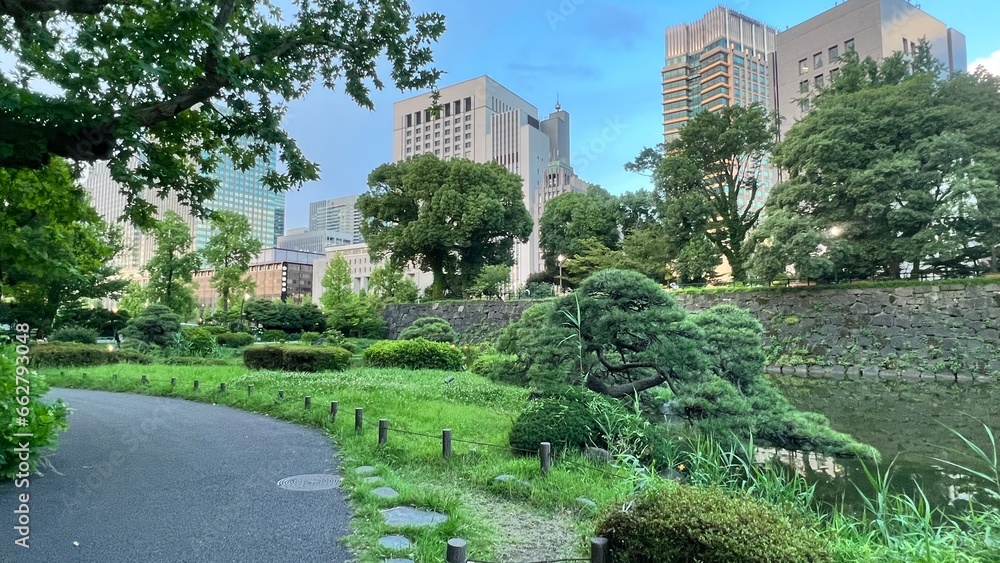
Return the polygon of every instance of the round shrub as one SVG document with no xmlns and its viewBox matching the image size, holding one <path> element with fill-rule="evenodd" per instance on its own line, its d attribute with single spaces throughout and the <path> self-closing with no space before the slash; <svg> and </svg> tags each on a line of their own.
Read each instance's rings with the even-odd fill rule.
<svg viewBox="0 0 1000 563">
<path fill-rule="evenodd" d="M 497 382 L 518 385 L 527 385 L 527 380 L 523 375 L 517 356 L 509 354 L 483 354 L 472 363 L 470 371 L 475 374 Z"/>
<path fill-rule="evenodd" d="M 463 369 L 463 354 L 456 348 L 449 344 L 429 341 L 421 338 L 413 340 L 385 341 L 376 342 L 364 351 L 363 358 L 365 364 L 371 367 L 417 369 L 434 369 L 455 371 Z"/>
<path fill-rule="evenodd" d="M 255 339 L 253 336 L 245 332 L 241 332 L 235 333 L 220 334 L 216 336 L 217 345 L 228 348 L 237 348 L 247 346 L 253 343 Z"/>
<path fill-rule="evenodd" d="M 537 452 L 541 442 L 550 442 L 555 449 L 576 448 L 585 447 L 596 430 L 596 422 L 584 402 L 554 398 L 546 398 L 531 402 L 527 408 L 514 423 L 509 436 L 509 443 L 512 448 L 529 452 Z"/>
<path fill-rule="evenodd" d="M 159 304 L 152 304 L 129 320 L 126 327 L 121 333 L 126 339 L 141 341 L 148 345 L 157 345 L 165 347 L 171 346 L 174 342 L 177 334 L 181 332 L 181 318 L 167 306 Z"/>
<path fill-rule="evenodd" d="M 287 336 L 285 332 L 281 330 L 275 329 L 270 329 L 263 332 L 261 336 L 261 341 L 266 342 L 280 342 L 285 341 Z"/>
<path fill-rule="evenodd" d="M 185 339 L 190 347 L 190 352 L 196 356 L 203 356 L 212 352 L 216 344 L 216 339 L 210 332 L 200 327 L 184 328 L 183 331 Z"/>
<path fill-rule="evenodd" d="M 301 333 L 297 333 L 293 332 L 291 333 L 287 333 L 285 336 L 285 341 L 290 342 L 295 342 L 300 340 L 301 338 Z"/>
<path fill-rule="evenodd" d="M 435 342 L 454 343 L 459 336 L 445 319 L 434 317 L 425 317 L 416 320 L 410 326 L 403 330 L 399 337 L 400 340 L 410 340 L 421 338 Z"/>
<path fill-rule="evenodd" d="M 231 332 L 226 326 L 205 324 L 199 327 L 208 332 L 214 336 L 225 334 L 229 334 Z"/>
<path fill-rule="evenodd" d="M 711 561 L 717 563 L 758 563 L 780 561 L 784 563 L 824 563 L 832 560 L 829 544 L 800 517 L 789 511 L 742 494 L 679 485 L 666 490 L 660 490 L 637 499 L 628 510 L 613 510 L 604 516 L 597 529 L 597 534 L 607 538 L 618 562 L 625 563 Z"/>
<path fill-rule="evenodd" d="M 60 328 L 56 330 L 49 336 L 48 340 L 52 342 L 74 342 L 84 344 L 97 344 L 98 332 L 89 328 L 74 326 Z"/>
<path fill-rule="evenodd" d="M 248 368 L 253 369 L 281 370 L 284 364 L 282 347 L 276 346 L 255 346 L 244 349 L 243 356 L 244 365 Z"/>
<path fill-rule="evenodd" d="M 315 341 L 322 337 L 318 332 L 307 331 L 302 333 L 300 338 L 302 342 L 312 345 Z"/>
</svg>

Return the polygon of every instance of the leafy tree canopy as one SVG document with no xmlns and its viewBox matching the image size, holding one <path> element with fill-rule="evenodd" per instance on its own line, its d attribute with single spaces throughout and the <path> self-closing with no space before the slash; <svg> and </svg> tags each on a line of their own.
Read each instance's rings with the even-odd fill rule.
<svg viewBox="0 0 1000 563">
<path fill-rule="evenodd" d="M 922 43 L 911 64 L 898 53 L 879 64 L 870 59 L 860 60 L 855 52 L 846 54 L 840 77 L 816 97 L 808 114 L 790 128 L 784 141 L 776 148 L 776 160 L 789 172 L 789 179 L 772 190 L 767 206 L 769 216 L 754 237 L 760 242 L 756 260 L 759 277 L 772 279 L 791 264 L 799 275 L 821 278 L 901 277 L 904 264 L 910 264 L 912 274 L 969 275 L 979 262 L 989 262 L 995 270 L 1000 207 L 1000 79 L 985 72 L 942 77 L 940 65 L 930 53 L 929 45 Z"/>
<path fill-rule="evenodd" d="M 195 298 L 191 284 L 194 274 L 200 266 L 200 257 L 192 249 L 191 228 L 185 220 L 174 211 L 167 211 L 153 230 L 156 249 L 146 266 L 150 278 L 145 291 L 152 302 L 166 305 L 183 319 L 190 318 L 195 307 Z"/>
<path fill-rule="evenodd" d="M 228 211 L 214 211 L 210 220 L 212 226 L 216 231 L 209 240 L 202 252 L 203 257 L 215 270 L 211 286 L 218 291 L 222 299 L 223 313 L 228 312 L 231 293 L 252 293 L 255 287 L 253 280 L 249 278 L 243 279 L 249 269 L 249 263 L 261 250 L 262 242 L 253 238 L 249 221 L 244 215 Z"/>
<path fill-rule="evenodd" d="M 620 237 L 618 223 L 618 201 L 603 190 L 591 188 L 587 193 L 567 193 L 556 197 L 546 202 L 544 211 L 539 221 L 540 235 L 539 243 L 548 269 L 554 271 L 558 268 L 557 260 L 560 255 L 570 258 L 586 250 L 585 240 L 594 239 L 606 248 L 617 249 Z"/>
<path fill-rule="evenodd" d="M 404 162 L 382 165 L 369 175 L 369 191 L 358 199 L 357 205 L 362 215 L 361 231 L 369 247 L 373 260 L 385 259 L 396 268 L 410 262 L 435 275 L 430 294 L 435 298 L 464 295 L 464 290 L 471 285 L 483 267 L 490 265 L 512 265 L 515 241 L 526 242 L 532 230 L 532 220 L 523 202 L 521 178 L 495 163 L 481 164 L 463 159 L 443 161 L 432 155 L 422 155 Z"/>
<path fill-rule="evenodd" d="M 402 90 L 432 87 L 441 73 L 432 67 L 431 45 L 444 31 L 443 16 L 436 13 L 414 14 L 405 0 L 294 0 L 292 10 L 283 13 L 269 2 L 235 0 L 159 2 L 152 0 L 6 0 L 0 3 L 0 47 L 12 53 L 16 63 L 0 75 L 0 167 L 42 169 L 54 155 L 85 163 L 108 160 L 113 178 L 124 186 L 129 201 L 124 213 L 141 227 L 151 226 L 156 208 L 140 196 L 150 186 L 161 198 L 171 192 L 198 212 L 205 212 L 202 202 L 210 198 L 218 182 L 206 176 L 226 156 L 241 169 L 271 157 L 276 146 L 283 166 L 263 179 L 272 190 L 284 190 L 318 178 L 318 167 L 307 159 L 280 124 L 288 101 L 300 98 L 317 82 L 330 89 L 339 85 L 361 107 L 372 108 L 370 90 L 385 87 L 375 63 L 386 59 L 392 82 Z M 31 86 L 31 80 L 47 84 L 46 94 Z"/>
</svg>

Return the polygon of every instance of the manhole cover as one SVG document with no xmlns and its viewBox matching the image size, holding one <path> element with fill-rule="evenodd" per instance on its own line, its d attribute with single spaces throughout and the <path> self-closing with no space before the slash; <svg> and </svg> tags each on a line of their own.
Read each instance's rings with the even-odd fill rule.
<svg viewBox="0 0 1000 563">
<path fill-rule="evenodd" d="M 333 475 L 327 474 L 309 474 L 305 475 L 293 476 L 278 481 L 278 486 L 284 489 L 298 491 L 316 491 L 337 488 L 340 482 L 339 478 Z"/>
</svg>

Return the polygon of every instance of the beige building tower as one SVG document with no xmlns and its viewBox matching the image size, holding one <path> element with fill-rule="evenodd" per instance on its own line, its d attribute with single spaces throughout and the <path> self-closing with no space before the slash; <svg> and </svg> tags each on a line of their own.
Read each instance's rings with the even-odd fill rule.
<svg viewBox="0 0 1000 563">
<path fill-rule="evenodd" d="M 946 71 L 953 73 L 967 70 L 967 59 L 964 35 L 946 25 L 907 0 L 847 0 L 832 8 L 779 34 L 776 39 L 775 68 L 778 110 L 782 118 L 782 135 L 809 110 L 809 97 L 835 79 L 839 70 L 839 57 L 848 50 L 856 50 L 862 59 L 869 57 L 879 60 L 899 51 L 911 56 L 921 39 L 926 39 L 930 43 L 934 56 L 943 63 Z"/>
<path fill-rule="evenodd" d="M 570 165 L 569 114 L 557 104 L 556 109 L 546 120 L 539 120 L 537 108 L 486 75 L 440 89 L 440 111 L 435 116 L 430 109 L 433 103 L 430 92 L 394 103 L 393 160 L 398 162 L 420 154 L 433 154 L 443 159 L 464 158 L 482 163 L 497 162 L 523 179 L 523 200 L 534 221 L 534 229 L 528 243 L 515 245 L 515 265 L 512 272 L 512 280 L 515 285 L 522 285 L 529 275 L 543 269 L 539 245 L 538 222 L 547 201 L 557 195 L 573 191 L 585 191 L 587 185 L 574 174 Z"/>
<path fill-rule="evenodd" d="M 678 139 L 681 130 L 694 116 L 703 111 L 717 111 L 726 106 L 760 104 L 772 112 L 776 109 L 773 78 L 770 60 L 775 44 L 777 29 L 723 6 L 717 6 L 696 22 L 671 26 L 665 30 L 665 61 L 662 78 L 664 143 Z M 760 179 L 761 187 L 755 204 L 760 207 L 777 178 L 776 170 L 770 166 L 763 166 Z"/>
</svg>

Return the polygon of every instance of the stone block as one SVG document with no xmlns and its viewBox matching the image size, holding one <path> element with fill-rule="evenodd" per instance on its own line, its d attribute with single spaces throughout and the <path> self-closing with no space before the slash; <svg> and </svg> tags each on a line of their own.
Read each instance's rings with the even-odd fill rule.
<svg viewBox="0 0 1000 563">
<path fill-rule="evenodd" d="M 889 327 L 893 326 L 893 316 L 885 313 L 881 313 L 873 316 L 871 322 L 873 326 Z"/>
</svg>

